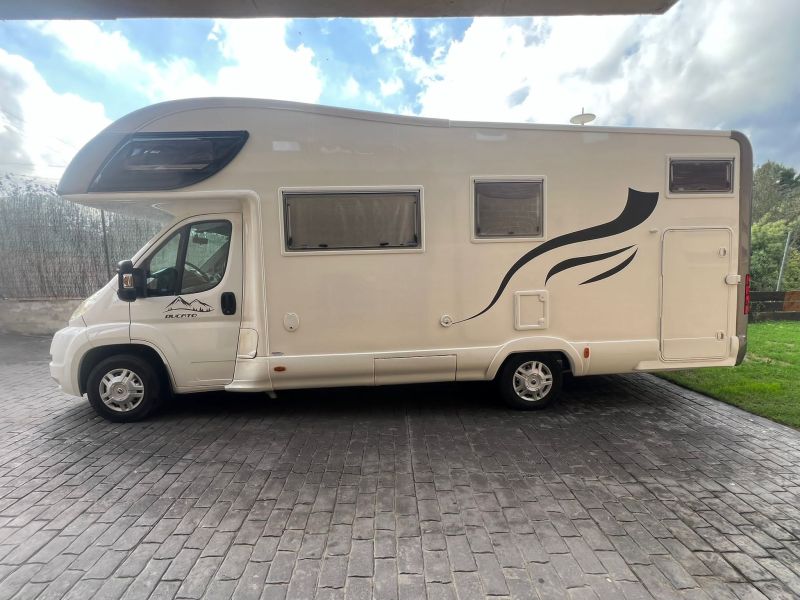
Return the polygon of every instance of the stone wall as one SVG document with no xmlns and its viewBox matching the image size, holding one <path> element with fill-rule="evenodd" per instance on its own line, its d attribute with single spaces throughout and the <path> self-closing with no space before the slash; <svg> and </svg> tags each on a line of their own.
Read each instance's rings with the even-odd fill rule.
<svg viewBox="0 0 800 600">
<path fill-rule="evenodd" d="M 80 303 L 80 299 L 54 299 L 52 300 L 0 300 L 0 332 L 7 332 L 31 335 L 51 335 L 56 331 L 66 326 L 71 314 Z"/>
</svg>

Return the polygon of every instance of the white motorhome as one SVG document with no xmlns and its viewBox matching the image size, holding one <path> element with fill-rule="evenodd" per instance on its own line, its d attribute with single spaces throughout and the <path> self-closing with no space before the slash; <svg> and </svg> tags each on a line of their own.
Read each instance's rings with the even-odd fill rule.
<svg viewBox="0 0 800 600">
<path fill-rule="evenodd" d="M 214 98 L 169 102 L 139 110 L 112 124 L 80 150 L 61 179 L 59 191 L 68 200 L 112 211 L 169 215 L 170 223 L 129 261 L 120 263 L 119 276 L 84 302 L 52 341 L 51 373 L 67 394 L 84 395 L 103 417 L 124 422 L 145 417 L 165 394 L 214 390 L 270 392 L 287 389 L 495 379 L 505 400 L 518 408 L 541 408 L 557 397 L 566 370 L 576 376 L 734 365 L 743 359 L 746 343 L 752 159 L 749 141 L 739 132 L 667 130 L 463 122 L 389 115 L 276 101 Z"/>
</svg>

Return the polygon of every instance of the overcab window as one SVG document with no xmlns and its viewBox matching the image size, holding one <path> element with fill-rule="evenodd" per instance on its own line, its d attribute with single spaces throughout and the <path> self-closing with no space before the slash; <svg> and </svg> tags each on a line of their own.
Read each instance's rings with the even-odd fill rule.
<svg viewBox="0 0 800 600">
<path fill-rule="evenodd" d="M 368 250 L 421 248 L 421 218 L 419 190 L 395 191 L 319 192 L 283 192 L 285 246 L 288 251 Z"/>
<path fill-rule="evenodd" d="M 544 181 L 539 180 L 509 181 L 487 181 L 475 180 L 474 185 L 475 217 L 475 234 L 476 238 L 543 237 L 543 195 Z"/>
<path fill-rule="evenodd" d="M 97 173 L 89 188 L 89 192 L 111 192 L 165 190 L 176 189 L 198 183 L 214 175 L 230 163 L 243 147 L 249 136 L 248 131 L 219 131 L 215 132 L 166 132 L 138 133 L 127 136 Z"/>
</svg>

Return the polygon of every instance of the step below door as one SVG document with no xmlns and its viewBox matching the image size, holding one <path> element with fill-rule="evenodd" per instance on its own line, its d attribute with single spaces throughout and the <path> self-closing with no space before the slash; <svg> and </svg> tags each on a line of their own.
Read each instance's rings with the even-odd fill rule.
<svg viewBox="0 0 800 600">
<path fill-rule="evenodd" d="M 730 308 L 730 286 L 726 279 L 731 271 L 731 251 L 732 235 L 729 229 L 703 229 L 667 230 L 664 235 L 662 253 L 662 290 L 661 349 L 663 359 L 672 361 L 689 360 L 720 359 L 726 357 L 730 350 L 729 312 Z"/>
</svg>

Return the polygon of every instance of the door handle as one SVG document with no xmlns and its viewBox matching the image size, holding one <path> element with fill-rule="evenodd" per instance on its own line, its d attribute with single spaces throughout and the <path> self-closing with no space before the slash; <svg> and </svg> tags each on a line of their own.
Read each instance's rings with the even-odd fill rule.
<svg viewBox="0 0 800 600">
<path fill-rule="evenodd" d="M 741 281 L 741 276 L 737 274 L 728 274 L 725 278 L 725 283 L 728 285 L 737 285 L 742 282 Z"/>
<path fill-rule="evenodd" d="M 236 298 L 234 292 L 224 292 L 221 296 L 221 307 L 223 315 L 231 315 L 235 314 L 236 310 Z"/>
</svg>

